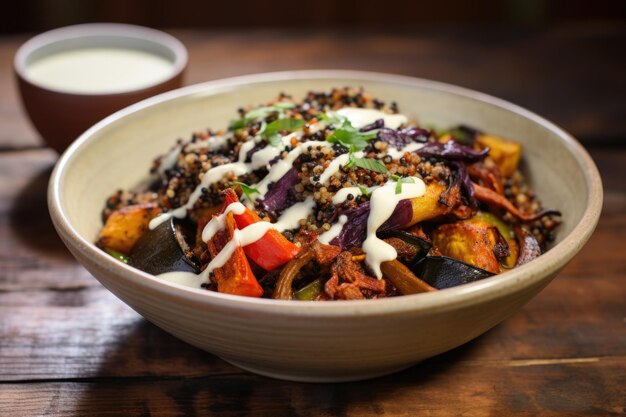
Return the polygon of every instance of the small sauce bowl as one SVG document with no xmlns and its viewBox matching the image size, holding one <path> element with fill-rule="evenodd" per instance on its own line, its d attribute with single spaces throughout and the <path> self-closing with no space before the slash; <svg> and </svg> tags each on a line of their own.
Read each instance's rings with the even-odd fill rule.
<svg viewBox="0 0 626 417">
<path fill-rule="evenodd" d="M 175 38 L 163 32 L 143 27 L 123 24 L 101 23 L 70 26 L 49 31 L 36 36 L 24 43 L 17 52 L 14 59 L 14 68 L 23 104 L 32 122 L 48 146 L 61 153 L 84 131 L 99 120 L 120 109 L 146 98 L 181 86 L 184 72 L 187 66 L 188 54 L 183 44 Z"/>
</svg>

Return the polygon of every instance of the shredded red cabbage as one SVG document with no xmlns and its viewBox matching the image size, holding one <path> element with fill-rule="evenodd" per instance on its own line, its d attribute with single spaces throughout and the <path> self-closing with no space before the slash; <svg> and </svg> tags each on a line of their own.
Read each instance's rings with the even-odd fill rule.
<svg viewBox="0 0 626 417">
<path fill-rule="evenodd" d="M 377 129 L 380 129 L 384 127 L 384 119 L 381 118 L 374 121 L 374 122 L 367 125 L 358 130 L 361 132 L 365 132 Z"/>
<path fill-rule="evenodd" d="M 367 229 L 367 222 L 370 210 L 370 201 L 362 203 L 358 206 L 342 211 L 340 210 L 338 214 L 347 216 L 350 227 L 344 227 L 339 234 L 329 243 L 339 246 L 344 250 L 354 247 L 361 246 L 366 237 Z M 388 220 L 379 227 L 378 231 L 383 231 L 400 229 L 406 226 L 411 221 L 413 214 L 411 200 L 401 200 Z"/>
<path fill-rule="evenodd" d="M 292 167 L 284 176 L 277 181 L 265 195 L 265 197 L 259 203 L 261 208 L 276 216 L 280 212 L 290 205 L 290 192 L 297 183 L 298 181 L 298 170 Z"/>
<path fill-rule="evenodd" d="M 452 161 L 448 163 L 454 169 L 453 174 L 454 178 L 448 190 L 454 186 L 458 184 L 460 186 L 462 195 L 466 199 L 468 207 L 469 206 L 475 209 L 478 205 L 478 201 L 475 197 L 475 193 L 473 185 L 470 177 L 466 169 L 466 163 Z"/>
<path fill-rule="evenodd" d="M 436 142 L 429 142 L 415 152 L 422 157 L 433 157 L 445 159 L 472 163 L 477 162 L 485 158 L 489 152 L 489 148 L 485 148 L 481 150 L 475 150 L 467 146 L 462 145 L 452 140 L 444 143 Z"/>
<path fill-rule="evenodd" d="M 386 128 L 380 129 L 377 134 L 377 140 L 384 142 L 396 147 L 397 149 L 401 149 L 409 143 L 414 142 L 418 142 L 422 143 L 427 141 L 430 134 L 428 130 L 415 127 L 411 128 L 398 130 Z"/>
</svg>

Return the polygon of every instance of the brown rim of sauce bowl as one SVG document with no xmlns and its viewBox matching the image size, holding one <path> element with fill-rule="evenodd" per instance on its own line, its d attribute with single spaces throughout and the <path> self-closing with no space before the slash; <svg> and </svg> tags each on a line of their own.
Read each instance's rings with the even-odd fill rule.
<svg viewBox="0 0 626 417">
<path fill-rule="evenodd" d="M 160 93 L 180 87 L 188 60 L 187 50 L 181 42 L 169 34 L 153 29 L 132 25 L 108 23 L 97 23 L 64 27 L 40 34 L 30 39 L 19 48 L 14 59 L 14 69 L 23 105 L 33 124 L 48 146 L 61 153 L 83 132 L 93 124 L 116 111 L 136 102 Z M 30 78 L 27 68 L 31 63 L 48 56 L 67 51 L 99 47 L 137 50 L 154 54 L 163 57 L 172 62 L 171 71 L 167 76 L 150 85 L 118 91 L 85 93 L 59 89 L 41 84 Z"/>
</svg>

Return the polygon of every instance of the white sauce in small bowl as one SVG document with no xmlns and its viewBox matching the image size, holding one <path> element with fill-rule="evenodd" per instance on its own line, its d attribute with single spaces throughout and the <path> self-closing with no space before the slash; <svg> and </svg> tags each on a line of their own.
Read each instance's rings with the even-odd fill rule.
<svg viewBox="0 0 626 417">
<path fill-rule="evenodd" d="M 93 47 L 62 51 L 41 57 L 28 64 L 26 68 L 26 75 L 32 82 L 48 88 L 81 94 L 96 94 L 120 92 L 137 90 L 151 86 L 163 81 L 172 75 L 174 68 L 174 63 L 163 56 L 141 50 L 118 47 Z"/>
</svg>

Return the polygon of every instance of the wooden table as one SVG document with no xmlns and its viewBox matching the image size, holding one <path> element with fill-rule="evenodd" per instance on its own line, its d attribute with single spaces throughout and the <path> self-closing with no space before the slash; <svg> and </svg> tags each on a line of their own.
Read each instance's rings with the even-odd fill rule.
<svg viewBox="0 0 626 417">
<path fill-rule="evenodd" d="M 417 30 L 411 33 L 236 32 L 173 31 L 190 49 L 189 83 L 240 74 L 283 69 L 318 68 L 349 68 L 399 73 L 441 80 L 488 92 L 530 108 L 560 124 L 582 140 L 600 168 L 605 186 L 604 212 L 592 240 L 551 285 L 514 316 L 476 340 L 398 374 L 364 382 L 335 384 L 306 384 L 272 380 L 245 372 L 173 338 L 149 323 L 108 292 L 71 257 L 53 230 L 46 208 L 46 185 L 57 154 L 42 146 L 20 106 L 10 67 L 14 52 L 27 36 L 0 37 L 0 304 L 0 416 L 60 415 L 67 416 L 253 415 L 258 416 L 479 415 L 623 415 L 626 410 L 626 60 L 622 49 L 626 42 L 626 26 L 620 23 L 599 22 L 582 26 L 558 25 L 548 29 L 465 29 Z"/>
</svg>

